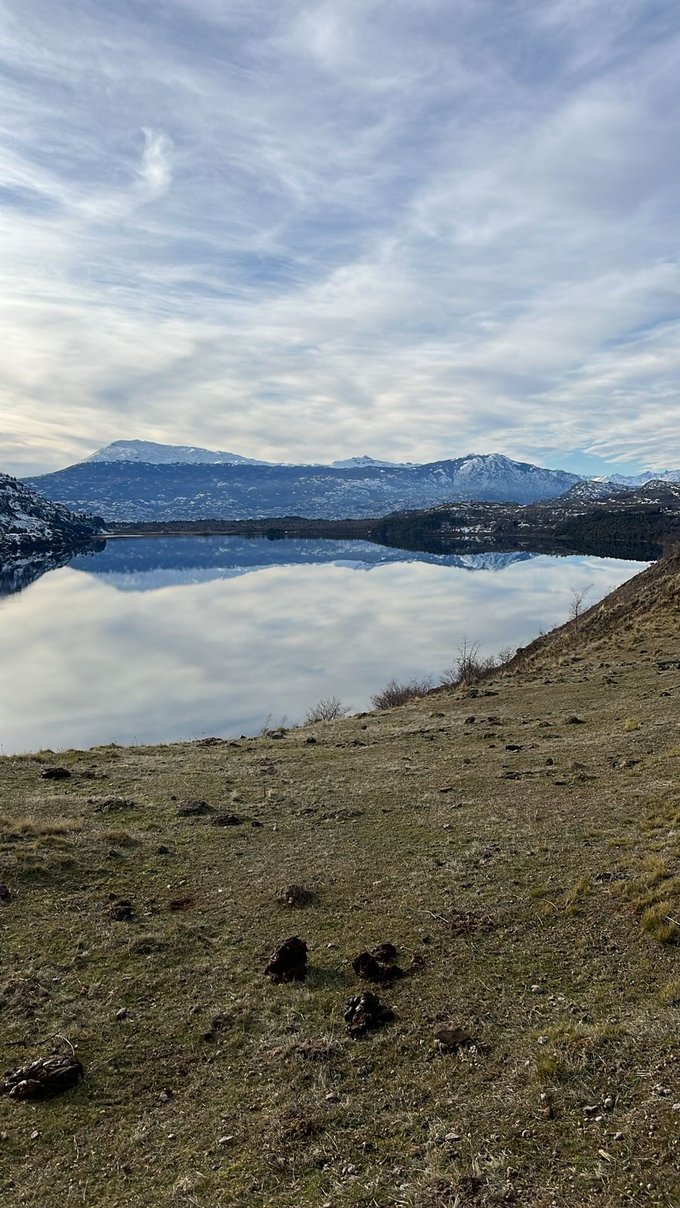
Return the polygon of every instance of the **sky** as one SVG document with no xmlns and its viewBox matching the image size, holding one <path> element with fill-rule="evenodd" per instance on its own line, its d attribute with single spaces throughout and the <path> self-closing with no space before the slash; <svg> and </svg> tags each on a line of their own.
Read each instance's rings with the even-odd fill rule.
<svg viewBox="0 0 680 1208">
<path fill-rule="evenodd" d="M 118 438 L 194 444 L 277 461 L 321 461 L 361 454 L 415 462 L 488 451 L 585 473 L 680 467 L 680 156 L 678 152 L 680 11 L 674 0 L 152 0 L 0 0 L 0 470 L 19 475 L 57 469 Z"/>
</svg>

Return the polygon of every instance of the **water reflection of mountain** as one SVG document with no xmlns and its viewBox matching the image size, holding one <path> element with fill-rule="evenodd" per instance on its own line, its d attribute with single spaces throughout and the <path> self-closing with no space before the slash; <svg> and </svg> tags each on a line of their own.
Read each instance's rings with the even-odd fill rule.
<svg viewBox="0 0 680 1208">
<path fill-rule="evenodd" d="M 326 564 L 335 564 L 366 571 L 381 565 L 418 562 L 473 570 L 500 570 L 515 562 L 529 560 L 537 555 L 524 552 L 443 555 L 402 550 L 357 540 L 285 539 L 272 541 L 262 538 L 213 537 L 174 537 L 121 539 L 108 542 L 105 550 L 95 556 L 75 557 L 70 564 L 72 568 L 95 575 L 120 590 L 142 591 L 235 577 L 259 570 L 280 566 Z"/>
<path fill-rule="evenodd" d="M 66 565 L 72 559 L 72 551 L 50 556 L 16 558 L 12 560 L 5 559 L 0 567 L 0 598 L 20 592 L 49 571 Z"/>
</svg>

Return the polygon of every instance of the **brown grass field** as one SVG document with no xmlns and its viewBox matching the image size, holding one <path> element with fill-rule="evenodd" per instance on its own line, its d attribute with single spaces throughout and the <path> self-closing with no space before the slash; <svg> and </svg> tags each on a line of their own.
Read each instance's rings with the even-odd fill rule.
<svg viewBox="0 0 680 1208">
<path fill-rule="evenodd" d="M 160 1205 L 265 1208 L 452 1208 L 498 1204 L 575 1208 L 680 1204 L 680 557 L 660 562 L 569 625 L 538 640 L 492 679 L 430 693 L 402 707 L 289 730 L 280 737 L 40 754 L 0 759 L 0 878 L 11 895 L 0 903 L 0 1064 L 8 1071 L 48 1053 L 76 1051 L 87 1074 L 79 1087 L 40 1103 L 0 1097 L 0 1187 L 3 1204 L 135 1208 Z M 350 965 L 357 952 L 390 940 L 406 977 L 375 989 L 396 1018 L 360 1040 L 349 1037 L 342 1014 L 347 999 L 365 989 Z M 307 981 L 275 985 L 263 972 L 273 947 L 293 934 L 310 946 Z M 312 900 L 296 909 L 281 896 L 289 882 L 313 889 Z M 471 1043 L 449 1050 L 435 1036 L 443 1028 L 463 1028 Z M 189 800 L 206 801 L 212 812 L 183 815 L 179 807 Z M 40 773 L 54 763 L 69 769 L 69 779 L 45 780 Z M 114 918 L 117 897 L 132 903 L 132 918 Z M 213 825 L 219 812 L 241 817 L 236 825 Z"/>
</svg>

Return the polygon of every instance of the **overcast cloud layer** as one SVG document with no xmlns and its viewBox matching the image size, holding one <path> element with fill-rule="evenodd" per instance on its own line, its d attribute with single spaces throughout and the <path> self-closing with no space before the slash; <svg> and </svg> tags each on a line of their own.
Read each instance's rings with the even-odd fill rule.
<svg viewBox="0 0 680 1208">
<path fill-rule="evenodd" d="M 155 0 L 0 0 L 0 202 L 5 210 L 1 231 L 0 468 L 18 473 L 58 467 L 120 437 L 200 444 L 273 460 L 318 460 L 360 454 L 418 460 L 488 451 L 577 469 L 621 462 L 633 469 L 680 465 L 678 262 L 680 13 L 674 0 Z"/>
</svg>

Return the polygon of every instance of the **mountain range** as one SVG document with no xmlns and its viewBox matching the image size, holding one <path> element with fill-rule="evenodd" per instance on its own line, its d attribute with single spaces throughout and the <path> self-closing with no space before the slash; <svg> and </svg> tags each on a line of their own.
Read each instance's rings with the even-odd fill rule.
<svg viewBox="0 0 680 1208">
<path fill-rule="evenodd" d="M 514 461 L 500 454 L 470 455 L 423 464 L 393 464 L 363 456 L 332 465 L 288 465 L 249 461 L 228 453 L 212 453 L 191 447 L 157 446 L 142 442 L 116 442 L 84 461 L 53 473 L 27 479 L 27 484 L 48 498 L 78 510 L 98 513 L 110 522 L 161 521 L 179 519 L 242 519 L 292 515 L 329 519 L 362 518 L 465 499 L 530 503 L 558 496 L 580 480 L 577 475 Z"/>
</svg>

